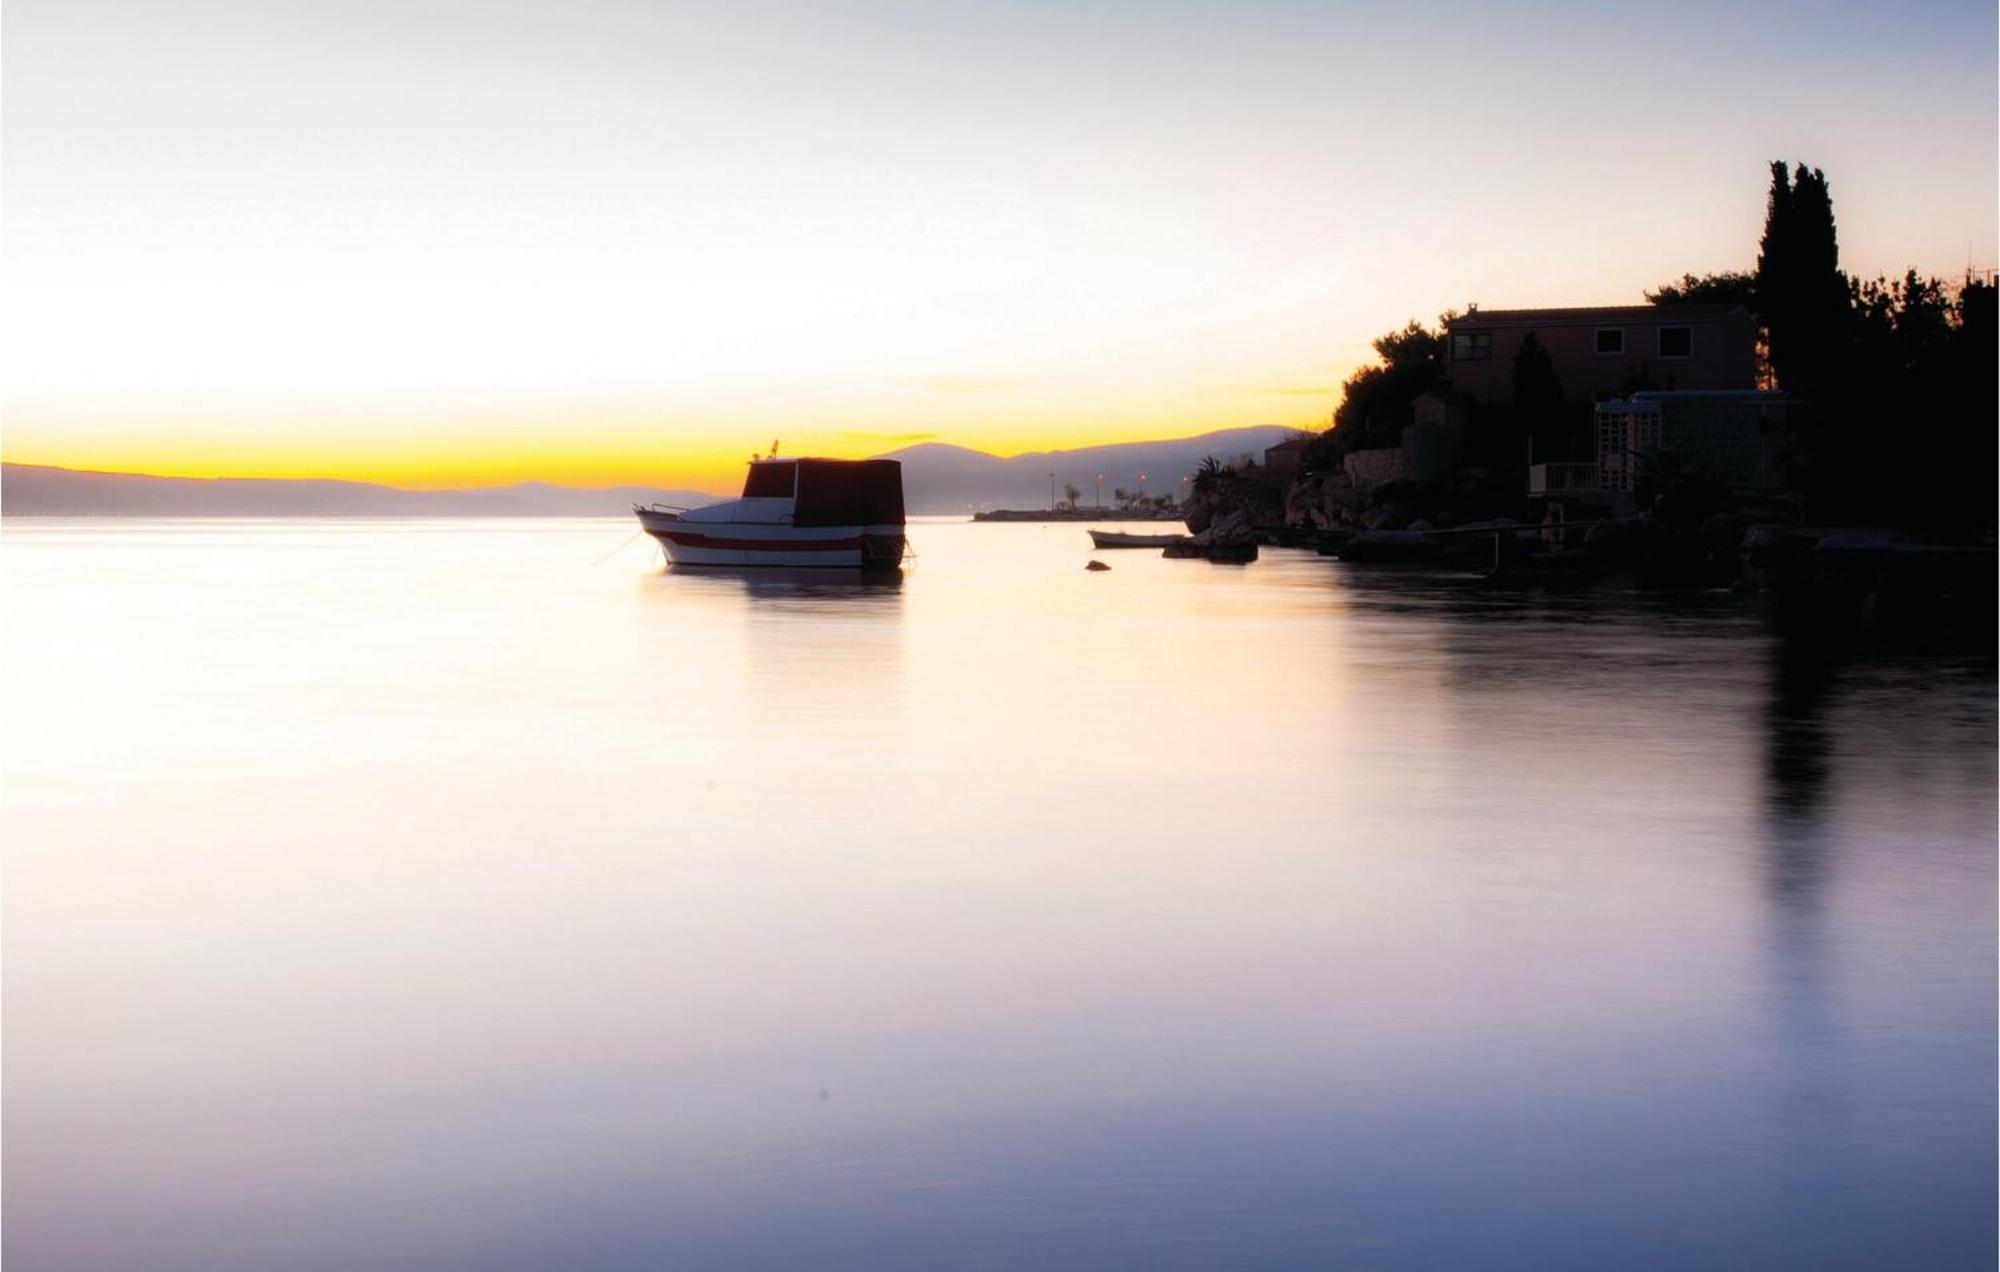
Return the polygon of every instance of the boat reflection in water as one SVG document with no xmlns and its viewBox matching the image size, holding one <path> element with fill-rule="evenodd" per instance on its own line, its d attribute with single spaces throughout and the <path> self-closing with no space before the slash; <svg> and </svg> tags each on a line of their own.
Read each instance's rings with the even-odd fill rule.
<svg viewBox="0 0 2000 1272">
<path fill-rule="evenodd" d="M 905 516 L 900 463 L 894 460 L 779 459 L 774 456 L 752 460 L 741 498 L 696 509 L 633 505 L 642 528 L 660 543 L 674 566 L 892 571 L 899 569 L 906 550 Z"/>
<path fill-rule="evenodd" d="M 903 589 L 904 575 L 901 568 L 764 566 L 752 568 L 685 564 L 670 561 L 664 575 L 739 589 L 752 596 L 814 598 L 869 597 L 897 594 Z"/>
</svg>

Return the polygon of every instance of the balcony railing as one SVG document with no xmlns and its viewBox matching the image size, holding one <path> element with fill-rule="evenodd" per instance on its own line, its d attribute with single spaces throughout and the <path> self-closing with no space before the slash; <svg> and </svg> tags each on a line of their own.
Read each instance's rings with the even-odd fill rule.
<svg viewBox="0 0 2000 1272">
<path fill-rule="evenodd" d="M 1586 463 L 1548 463 L 1532 465 L 1529 470 L 1528 492 L 1532 496 L 1590 493 L 1598 492 L 1603 489 L 1599 465 Z"/>
</svg>

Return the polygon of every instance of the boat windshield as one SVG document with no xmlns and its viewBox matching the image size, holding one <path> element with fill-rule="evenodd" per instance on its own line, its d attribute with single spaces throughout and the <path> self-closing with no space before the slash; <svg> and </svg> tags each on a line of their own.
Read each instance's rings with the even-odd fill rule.
<svg viewBox="0 0 2000 1272">
<path fill-rule="evenodd" d="M 794 494 L 796 466 L 794 462 L 767 462 L 752 463 L 747 475 L 742 498 L 766 497 L 792 498 Z"/>
</svg>

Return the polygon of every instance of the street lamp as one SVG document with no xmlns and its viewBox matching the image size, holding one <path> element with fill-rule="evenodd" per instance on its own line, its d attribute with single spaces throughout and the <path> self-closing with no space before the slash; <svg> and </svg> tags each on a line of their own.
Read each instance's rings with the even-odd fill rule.
<svg viewBox="0 0 2000 1272">
<path fill-rule="evenodd" d="M 1104 479 L 1104 475 L 1100 473 L 1096 477 L 1096 506 L 1100 511 L 1102 508 L 1102 483 Z"/>
</svg>

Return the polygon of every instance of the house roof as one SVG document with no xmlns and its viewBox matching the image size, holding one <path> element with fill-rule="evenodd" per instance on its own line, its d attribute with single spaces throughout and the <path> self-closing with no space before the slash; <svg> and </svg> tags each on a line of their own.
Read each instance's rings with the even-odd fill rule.
<svg viewBox="0 0 2000 1272">
<path fill-rule="evenodd" d="M 1266 452 L 1288 450 L 1304 450 L 1315 438 L 1310 437 L 1295 437 L 1266 448 Z"/>
<path fill-rule="evenodd" d="M 1718 320 L 1745 311 L 1741 304 L 1732 301 L 1678 305 L 1641 305 L 1500 310 L 1477 309 L 1446 321 L 1447 329 L 1494 327 L 1596 325 L 1611 323 L 1654 323 L 1663 322 L 1692 323 Z"/>
</svg>

